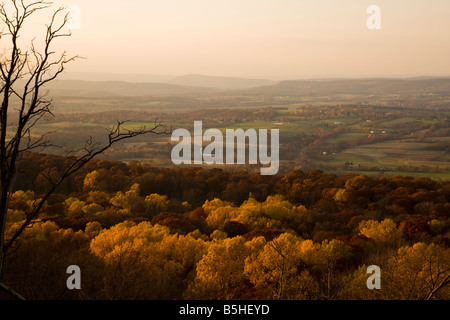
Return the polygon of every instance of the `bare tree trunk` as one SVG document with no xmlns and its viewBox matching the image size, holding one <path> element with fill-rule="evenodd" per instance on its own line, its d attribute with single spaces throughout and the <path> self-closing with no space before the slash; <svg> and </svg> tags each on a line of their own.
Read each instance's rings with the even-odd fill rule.
<svg viewBox="0 0 450 320">
<path fill-rule="evenodd" d="M 431 300 L 436 293 L 444 287 L 448 285 L 450 281 L 450 274 L 448 274 L 439 285 L 438 285 L 434 288 L 426 295 L 425 300 Z"/>
<path fill-rule="evenodd" d="M 3 270 L 5 259 L 4 243 L 5 241 L 4 237 L 5 233 L 6 224 L 7 202 L 7 196 L 5 197 L 2 187 L 2 189 L 0 201 L 0 250 L 0 284 L 1 284 L 3 276 Z"/>
<path fill-rule="evenodd" d="M 25 298 L 21 295 L 9 287 L 7 286 L 2 283 L 0 283 L 0 289 L 1 289 L 6 292 L 13 297 L 19 300 L 25 300 Z"/>
<path fill-rule="evenodd" d="M 23 50 L 19 47 L 18 40 L 23 26 L 29 17 L 43 10 L 50 8 L 53 3 L 42 0 L 11 0 L 0 4 L 0 31 L 0 39 L 10 39 L 10 54 L 0 57 L 0 94 L 3 98 L 0 111 L 0 264 L 0 289 L 5 291 L 17 298 L 24 298 L 2 282 L 3 278 L 5 261 L 8 251 L 27 227 L 37 218 L 45 202 L 65 180 L 82 168 L 95 157 L 109 149 L 112 145 L 122 140 L 148 133 L 159 134 L 166 134 L 166 130 L 160 130 L 163 125 L 157 121 L 151 129 L 143 128 L 133 131 L 124 128 L 124 121 L 119 121 L 109 131 L 107 144 L 94 143 L 90 138 L 71 160 L 62 175 L 58 178 L 46 177 L 51 184 L 50 189 L 43 192 L 43 196 L 26 215 L 26 219 L 10 237 L 5 238 L 8 210 L 9 198 L 14 188 L 14 183 L 21 154 L 38 148 L 42 149 L 51 145 L 47 137 L 48 133 L 33 139 L 31 133 L 34 126 L 46 115 L 53 115 L 50 109 L 52 102 L 46 99 L 41 92 L 46 84 L 56 79 L 65 69 L 66 64 L 75 60 L 78 56 L 68 57 L 65 51 L 59 57 L 54 58 L 55 52 L 52 51 L 52 44 L 57 38 L 70 36 L 70 32 L 65 31 L 69 18 L 63 7 L 54 11 L 49 21 L 45 26 L 46 33 L 42 51 L 37 51 L 32 40 L 30 48 Z M 8 121 L 11 97 L 18 100 L 19 105 L 16 125 L 12 126 Z M 17 88 L 17 79 L 22 81 L 21 87 Z M 6 137 L 12 133 L 12 139 Z"/>
</svg>

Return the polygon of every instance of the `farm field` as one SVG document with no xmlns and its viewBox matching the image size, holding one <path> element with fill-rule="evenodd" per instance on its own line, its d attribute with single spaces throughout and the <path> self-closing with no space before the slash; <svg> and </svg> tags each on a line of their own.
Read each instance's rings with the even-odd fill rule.
<svg viewBox="0 0 450 320">
<path fill-rule="evenodd" d="M 216 128 L 225 133 L 225 129 L 280 129 L 280 150 L 281 172 L 287 172 L 295 168 L 306 170 L 316 169 L 338 174 L 346 172 L 364 172 L 372 175 L 389 174 L 419 175 L 446 179 L 450 178 L 450 111 L 448 95 L 430 95 L 419 91 L 415 94 L 396 94 L 391 92 L 371 94 L 344 88 L 339 92 L 327 91 L 324 81 L 325 90 L 303 94 L 304 88 L 291 88 L 292 83 L 235 91 L 195 92 L 172 94 L 156 94 L 145 96 L 103 96 L 101 92 L 87 97 L 81 92 L 67 96 L 57 95 L 54 99 L 54 117 L 41 122 L 35 127 L 33 133 L 36 138 L 46 133 L 58 145 L 64 145 L 66 149 L 78 149 L 90 136 L 95 141 L 104 142 L 109 128 L 113 127 L 119 119 L 126 121 L 125 128 L 132 130 L 151 128 L 158 122 L 163 123 L 168 132 L 183 127 L 193 133 L 194 121 L 202 121 L 203 129 Z M 171 141 L 170 134 L 141 136 L 129 141 L 118 144 L 107 152 L 107 158 L 125 162 L 136 161 L 164 167 L 173 166 L 170 155 L 175 142 Z M 50 153 L 61 153 L 60 149 L 50 149 Z M 223 168 L 237 169 L 230 165 Z"/>
</svg>

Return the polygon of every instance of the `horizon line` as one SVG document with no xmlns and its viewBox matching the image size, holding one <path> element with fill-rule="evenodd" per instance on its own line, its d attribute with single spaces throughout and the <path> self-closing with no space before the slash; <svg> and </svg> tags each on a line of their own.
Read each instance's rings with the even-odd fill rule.
<svg viewBox="0 0 450 320">
<path fill-rule="evenodd" d="M 158 77 L 166 81 L 160 81 L 160 83 L 164 83 L 173 79 L 188 76 L 196 76 L 203 77 L 232 79 L 232 78 L 244 80 L 254 80 L 280 82 L 285 81 L 305 81 L 328 80 L 352 80 L 375 79 L 403 79 L 403 80 L 419 78 L 450 78 L 450 74 L 434 75 L 436 74 L 414 74 L 392 75 L 340 75 L 306 76 L 287 76 L 283 77 L 279 76 L 262 76 L 216 75 L 197 73 L 188 73 L 176 75 L 168 75 L 144 73 L 124 73 L 102 72 L 78 72 L 66 72 L 57 80 L 68 80 L 91 81 L 95 82 L 116 81 L 135 83 L 159 83 L 154 81 L 128 81 L 119 79 L 121 77 Z M 91 75 L 107 77 L 120 77 L 118 79 L 103 80 L 80 79 L 80 75 Z M 77 79 L 73 79 L 70 77 L 75 77 L 78 75 Z"/>
</svg>

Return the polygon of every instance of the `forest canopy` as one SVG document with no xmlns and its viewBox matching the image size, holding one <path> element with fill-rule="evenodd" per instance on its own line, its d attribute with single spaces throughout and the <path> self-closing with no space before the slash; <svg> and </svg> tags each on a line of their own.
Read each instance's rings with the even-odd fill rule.
<svg viewBox="0 0 450 320">
<path fill-rule="evenodd" d="M 43 299 L 449 299 L 449 238 L 450 182 L 408 177 L 370 177 L 356 173 L 340 176 L 316 170 L 305 172 L 299 169 L 273 176 L 262 176 L 257 173 L 200 168 L 157 168 L 138 162 L 94 161 L 67 180 L 46 202 L 39 217 L 19 238 L 6 262 L 5 277 L 10 285 L 28 298 Z M 9 205 L 7 236 L 12 233 L 40 198 L 40 191 L 47 187 L 46 175 L 63 171 L 66 161 L 64 157 L 27 153 Z M 65 269 L 70 265 L 78 265 L 83 273 L 83 290 L 67 291 Z M 368 290 L 366 286 L 368 265 L 379 265 L 383 273 L 382 290 Z"/>
</svg>

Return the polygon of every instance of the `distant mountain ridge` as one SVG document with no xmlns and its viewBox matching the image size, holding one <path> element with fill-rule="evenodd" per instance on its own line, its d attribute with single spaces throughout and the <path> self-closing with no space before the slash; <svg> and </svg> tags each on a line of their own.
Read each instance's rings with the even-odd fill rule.
<svg viewBox="0 0 450 320">
<path fill-rule="evenodd" d="M 134 83 L 165 83 L 175 77 L 168 75 L 145 74 L 125 73 L 127 74 L 115 73 L 107 73 L 85 72 L 68 72 L 60 75 L 59 80 L 71 80 L 94 81 L 118 81 Z"/>
<path fill-rule="evenodd" d="M 77 72 L 68 73 L 64 74 L 58 79 L 66 81 L 68 80 L 91 81 L 99 82 L 110 81 L 116 81 L 134 83 L 160 83 L 193 87 L 203 87 L 214 88 L 222 90 L 242 89 L 256 87 L 266 85 L 272 85 L 277 83 L 277 81 L 262 79 L 238 77 L 214 76 L 195 74 L 190 74 L 177 76 L 161 75 L 133 74 L 101 73 Z"/>
<path fill-rule="evenodd" d="M 227 77 L 209 76 L 194 74 L 190 74 L 172 78 L 167 82 L 171 84 L 182 85 L 194 86 L 207 87 L 211 87 L 220 89 L 225 90 L 240 89 L 256 87 L 268 85 L 273 85 L 278 82 L 264 79 L 251 79 L 247 78 Z"/>
<path fill-rule="evenodd" d="M 198 93 L 208 93 L 217 92 L 218 89 L 193 86 L 184 86 L 161 83 L 133 83 L 121 81 L 94 81 L 72 80 L 58 80 L 48 85 L 47 88 L 53 96 L 65 96 L 88 97 L 128 96 L 139 96 L 162 95 L 172 95 Z"/>
<path fill-rule="evenodd" d="M 450 78 L 443 77 L 441 78 L 415 77 L 416 78 L 397 79 L 385 78 L 363 79 L 338 79 L 328 80 L 324 79 L 318 80 L 295 80 L 283 81 L 271 86 L 264 86 L 244 91 L 249 94 L 302 95 L 339 94 L 426 94 L 430 93 L 439 94 L 450 94 Z"/>
<path fill-rule="evenodd" d="M 261 79 L 252 79 L 232 77 L 221 77 L 198 75 L 170 76 L 156 75 L 114 74 L 78 73 L 66 74 L 59 80 L 49 84 L 48 88 L 53 96 L 99 97 L 112 96 L 137 96 L 160 95 L 172 95 L 198 93 L 211 93 L 228 90 L 249 89 L 265 85 L 273 85 L 277 83 L 273 81 Z M 136 82 L 132 80 L 141 80 Z"/>
<path fill-rule="evenodd" d="M 132 96 L 173 95 L 209 93 L 262 95 L 299 96 L 337 94 L 437 94 L 450 95 L 450 77 L 425 77 L 403 78 L 336 79 L 290 80 L 277 82 L 269 80 L 225 77 L 214 77 L 198 75 L 186 75 L 170 78 L 169 83 L 163 82 L 159 83 L 153 82 L 99 81 L 71 80 L 59 80 L 49 84 L 47 88 L 53 96 L 101 97 L 116 96 Z"/>
</svg>

